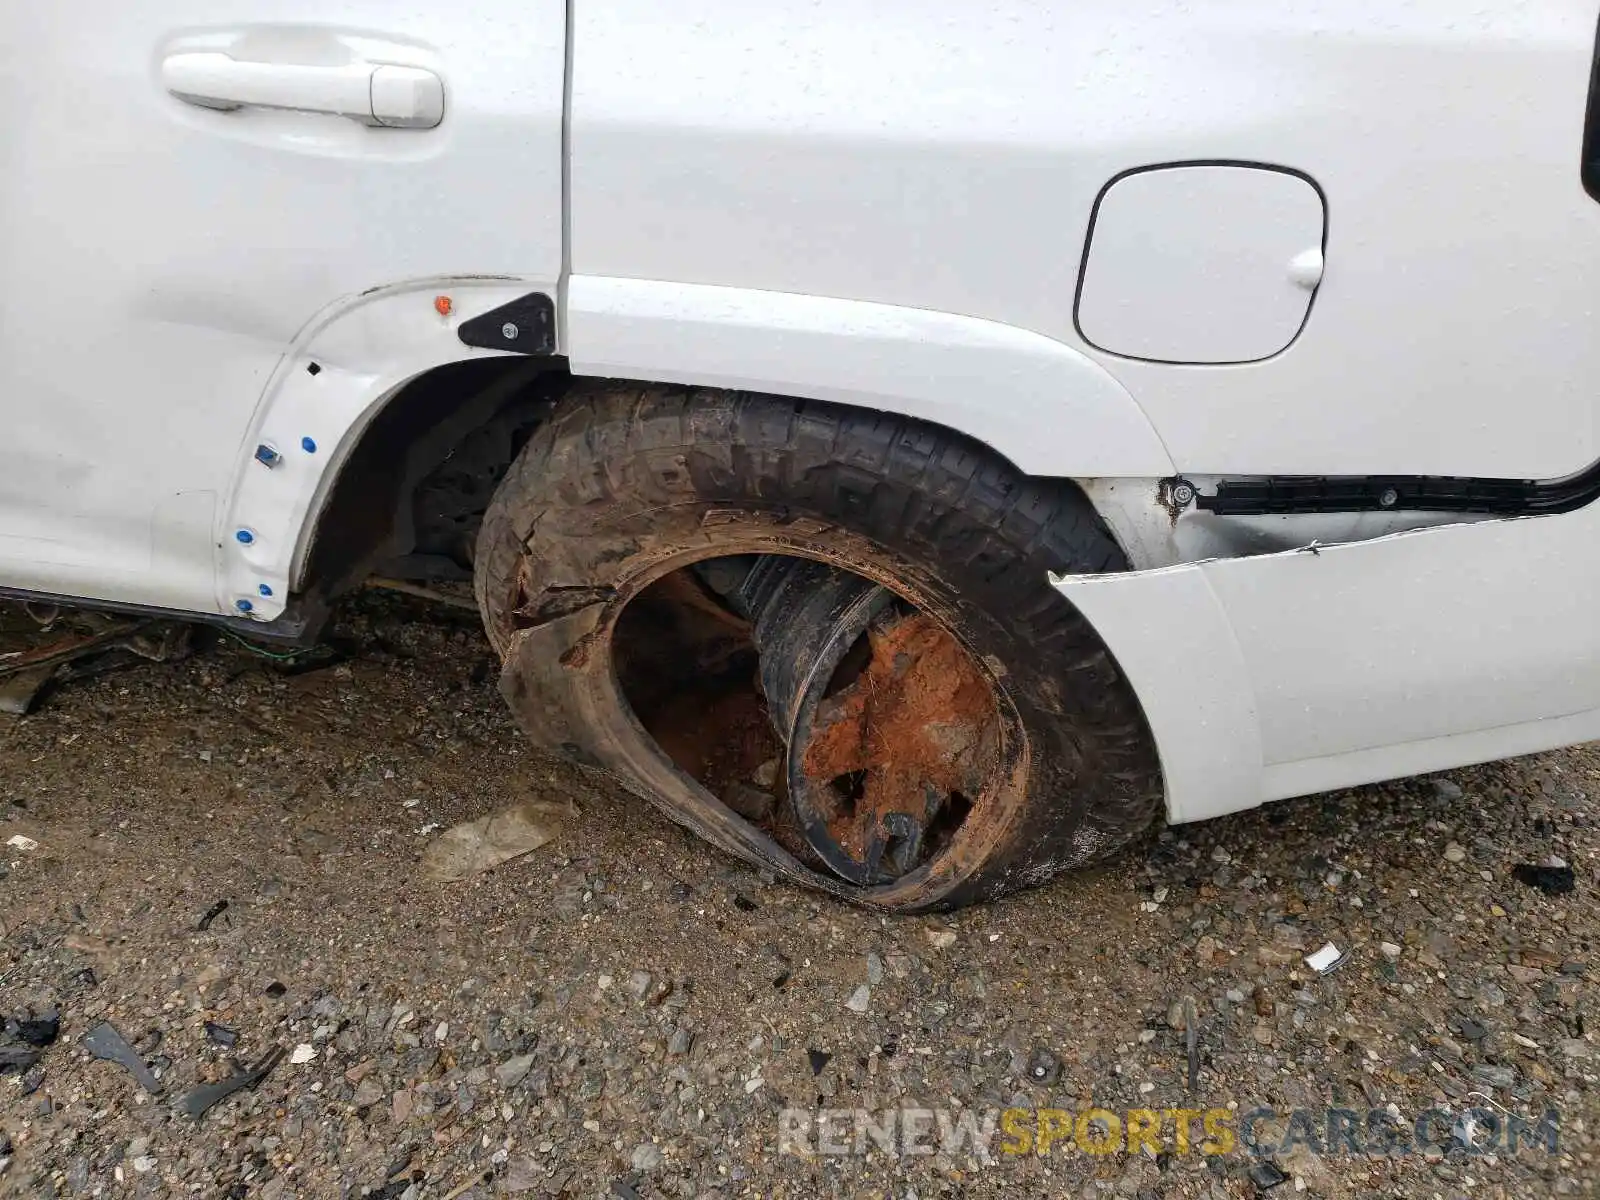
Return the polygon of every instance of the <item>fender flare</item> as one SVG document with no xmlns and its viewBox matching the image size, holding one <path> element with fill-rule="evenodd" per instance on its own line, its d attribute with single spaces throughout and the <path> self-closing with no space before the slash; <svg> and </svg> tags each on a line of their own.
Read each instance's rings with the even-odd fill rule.
<svg viewBox="0 0 1600 1200">
<path fill-rule="evenodd" d="M 858 301 L 717 286 L 577 275 L 567 281 L 565 349 L 574 374 L 740 389 L 836 402 L 924 419 L 983 441 L 1027 474 L 1084 479 L 1105 476 L 1165 477 L 1176 473 L 1170 456 L 1139 404 L 1105 368 L 1066 344 L 1027 330 L 969 316 Z"/>
<path fill-rule="evenodd" d="M 456 331 L 463 322 L 540 289 L 555 295 L 554 284 L 513 277 L 441 277 L 396 282 L 335 301 L 310 319 L 287 348 L 262 393 L 238 456 L 225 502 L 218 509 L 215 574 L 218 609 L 267 623 L 283 614 L 292 588 L 299 584 L 320 512 L 341 470 L 371 420 L 404 385 L 432 368 L 476 358 L 514 356 L 464 345 Z M 270 465 L 255 456 L 262 445 L 279 457 Z M 452 297 L 447 312 L 439 312 L 433 300 L 442 294 Z"/>
</svg>

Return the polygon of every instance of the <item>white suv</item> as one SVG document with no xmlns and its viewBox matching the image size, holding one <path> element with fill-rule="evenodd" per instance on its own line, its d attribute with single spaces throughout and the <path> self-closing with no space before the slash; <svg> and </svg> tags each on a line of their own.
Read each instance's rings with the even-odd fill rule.
<svg viewBox="0 0 1600 1200">
<path fill-rule="evenodd" d="M 599 763 L 724 849 L 855 901 L 897 909 L 948 906 L 1039 880 L 1123 844 L 1156 816 L 1190 821 L 1288 796 L 1600 737 L 1600 336 L 1600 107 L 1593 98 L 1597 5 L 1550 0 L 1464 12 L 1455 0 L 1189 3 L 740 0 L 475 0 L 435 7 L 356 0 L 89 0 L 7 8 L 0 45 L 5 112 L 0 312 L 0 584 L 5 592 L 226 622 L 265 639 L 311 639 L 330 599 L 375 570 L 426 580 L 472 577 L 516 717 L 538 741 Z"/>
</svg>

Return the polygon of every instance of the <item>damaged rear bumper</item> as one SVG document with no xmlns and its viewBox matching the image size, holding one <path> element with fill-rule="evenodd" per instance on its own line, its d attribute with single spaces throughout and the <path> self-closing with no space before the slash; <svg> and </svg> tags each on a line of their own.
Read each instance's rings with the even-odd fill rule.
<svg viewBox="0 0 1600 1200">
<path fill-rule="evenodd" d="M 1214 559 L 1124 574 L 1058 576 L 1052 582 L 1094 625 L 1135 687 L 1158 744 L 1171 821 L 1199 820 L 1281 798 L 1520 754 L 1600 737 L 1600 504 L 1564 514 L 1440 526 L 1346 544 L 1311 547 L 1248 558 Z"/>
</svg>

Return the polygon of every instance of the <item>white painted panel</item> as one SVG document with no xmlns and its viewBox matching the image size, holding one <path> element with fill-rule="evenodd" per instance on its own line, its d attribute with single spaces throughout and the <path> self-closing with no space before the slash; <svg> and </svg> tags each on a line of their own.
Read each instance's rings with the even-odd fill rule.
<svg viewBox="0 0 1600 1200">
<path fill-rule="evenodd" d="M 1202 571 L 1172 570 L 1123 575 L 1057 577 L 1054 582 L 1089 618 L 1131 683 L 1156 738 L 1171 819 L 1177 822 L 1250 807 L 1258 802 L 1262 765 L 1260 729 L 1253 688 L 1227 619 Z M 1174 645 L 1181 646 L 1181 663 L 1174 659 Z"/>
<path fill-rule="evenodd" d="M 1169 802 L 1179 819 L 1192 819 L 1286 795 L 1541 749 L 1600 734 L 1600 625 L 1593 599 L 1600 591 L 1600 504 L 1570 514 L 1447 526 L 1356 543 L 1108 576 L 1074 576 L 1057 584 L 1101 632 L 1119 661 L 1124 661 L 1151 721 L 1168 777 Z M 1263 770 L 1255 788 L 1235 790 L 1237 804 L 1215 807 L 1238 783 L 1237 726 L 1247 705 L 1257 727 Z M 1170 695 L 1206 694 L 1214 687 L 1223 698 L 1190 707 L 1172 705 Z M 1217 737 L 1210 714 L 1217 702 L 1232 716 L 1226 737 Z M 1244 682 L 1227 666 L 1233 654 L 1242 665 Z M 1225 621 L 1208 619 L 1212 598 Z"/>
<path fill-rule="evenodd" d="M 0 422 L 0 585 L 212 611 L 218 603 L 214 538 L 184 496 L 214 495 L 220 513 L 252 448 L 246 439 L 266 387 L 301 331 L 320 313 L 395 282 L 478 274 L 556 282 L 563 268 L 561 143 L 566 7 L 562 0 L 477 0 L 462 6 L 395 5 L 384 0 L 348 0 L 334 7 L 309 0 L 86 0 L 74 5 L 6 4 L 0 14 L 0 101 L 9 117 L 0 152 Z M 160 69 L 167 55 L 194 52 L 337 75 L 351 61 L 428 70 L 441 79 L 448 103 L 437 129 L 384 129 L 326 113 L 197 107 L 168 93 Z M 372 398 L 345 394 L 331 407 L 359 411 Z M 399 353 L 376 376 L 413 364 Z"/>
<path fill-rule="evenodd" d="M 1138 406 L 1104 369 L 1079 351 L 1047 338 L 991 322 L 907 308 L 737 289 L 575 275 L 569 281 L 567 300 L 568 356 L 574 373 L 740 388 L 855 404 L 939 422 L 986 442 L 1026 471 L 1060 475 L 1170 475 L 1172 463 Z"/>
<path fill-rule="evenodd" d="M 1186 363 L 1246 362 L 1266 358 L 1287 347 L 1302 327 L 1322 271 L 1323 200 L 1309 181 L 1287 172 L 1240 166 L 1171 166 L 1127 175 L 1109 185 L 1096 207 L 1078 303 L 1079 329 L 1091 345 L 1121 356 Z"/>
<path fill-rule="evenodd" d="M 1597 24 L 1593 0 L 1479 6 L 1467 16 L 1458 0 L 1231 0 L 1227 3 L 1102 0 L 874 0 L 610 1 L 576 5 L 572 126 L 572 248 L 574 272 L 833 297 L 970 315 L 1082 346 L 1073 322 L 1074 294 L 1093 202 L 1108 180 L 1127 170 L 1199 158 L 1260 162 L 1302 170 L 1328 195 L 1328 268 L 1305 331 L 1286 352 L 1251 366 L 1167 366 L 1107 357 L 1183 471 L 1245 473 L 1430 473 L 1552 478 L 1600 459 L 1594 412 L 1600 345 L 1592 327 L 1600 277 L 1600 208 L 1580 188 L 1577 162 Z"/>
</svg>

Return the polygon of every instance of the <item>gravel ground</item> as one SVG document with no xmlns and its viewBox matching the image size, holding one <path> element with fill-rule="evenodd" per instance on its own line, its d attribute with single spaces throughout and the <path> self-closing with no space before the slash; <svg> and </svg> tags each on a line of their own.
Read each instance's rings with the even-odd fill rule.
<svg viewBox="0 0 1600 1200">
<path fill-rule="evenodd" d="M 1595 1194 L 1600 1054 L 1596 1036 L 1600 755 L 1594 746 L 1297 801 L 1196 826 L 1155 832 L 1110 864 L 1038 891 L 944 917 L 886 919 L 774 883 L 712 851 L 596 776 L 524 747 L 494 691 L 495 666 L 470 614 L 368 593 L 340 616 L 356 650 L 345 664 L 292 676 L 233 643 L 63 687 L 33 717 L 0 719 L 0 839 L 24 834 L 37 849 L 4 848 L 0 1013 L 59 1009 L 61 1035 L 29 1072 L 0 1076 L 0 1127 L 11 1144 L 0 1186 L 20 1195 L 397 1197 L 1068 1196 L 1535 1196 Z M 1284 1180 L 1247 1153 L 1164 1152 L 1012 1154 L 843 1155 L 779 1153 L 781 1108 L 1083 1109 L 1091 1103 L 1119 1112 L 1136 1108 L 1388 1108 L 1407 1125 L 1429 1106 L 1444 1109 L 1443 1154 L 1317 1155 L 1303 1145 L 1271 1157 Z M 575 800 L 583 815 L 542 850 L 461 883 L 425 883 L 417 859 L 437 830 L 528 798 Z M 1448 1130 L 1465 1105 L 1560 1116 L 1560 1149 L 1469 1156 Z M 279 1045 L 290 1052 L 261 1083 L 192 1120 L 174 1099 Z M 148 1097 L 123 1067 L 91 1058 L 79 1039 L 102 1021 L 110 1021 L 158 1072 L 165 1093 Z M 1547 896 L 1512 873 L 1555 854 L 1576 869 L 1576 890 Z M 1301 959 L 1329 940 L 1350 953 L 1344 966 L 1320 978 Z M 208 1037 L 207 1021 L 237 1033 L 231 1049 Z"/>
</svg>

